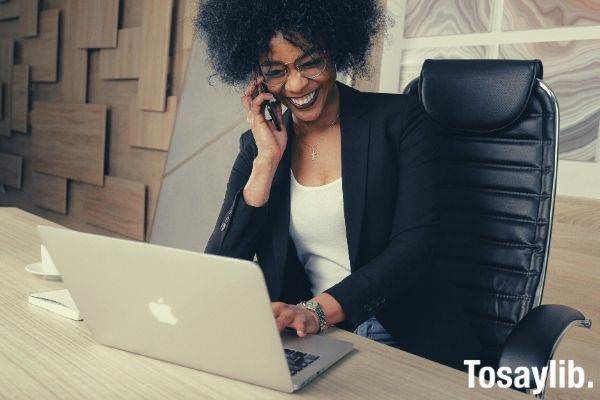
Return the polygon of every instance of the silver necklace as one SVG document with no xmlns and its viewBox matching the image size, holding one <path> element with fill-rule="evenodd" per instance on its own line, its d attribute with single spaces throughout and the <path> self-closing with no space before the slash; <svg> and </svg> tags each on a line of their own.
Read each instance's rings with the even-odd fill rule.
<svg viewBox="0 0 600 400">
<path fill-rule="evenodd" d="M 314 145 L 307 144 L 305 143 L 300 143 L 305 146 L 309 147 L 311 151 L 311 160 L 314 161 L 316 160 L 318 155 L 317 148 L 318 145 L 325 135 L 326 134 L 322 134 L 317 140 Z M 327 129 L 333 126 L 338 122 L 339 118 L 339 113 L 338 113 L 335 119 L 328 125 Z"/>
</svg>

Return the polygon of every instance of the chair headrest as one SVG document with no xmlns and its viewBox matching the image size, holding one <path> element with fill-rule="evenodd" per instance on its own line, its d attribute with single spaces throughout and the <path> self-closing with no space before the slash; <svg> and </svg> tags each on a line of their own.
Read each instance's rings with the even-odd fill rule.
<svg viewBox="0 0 600 400">
<path fill-rule="evenodd" d="M 537 80 L 543 78 L 543 68 L 541 60 L 464 59 L 442 60 L 427 59 L 423 64 L 419 81 L 419 98 L 425 109 L 432 118 L 444 126 L 469 131 L 494 131 L 502 129 L 517 120 L 525 109 Z"/>
</svg>

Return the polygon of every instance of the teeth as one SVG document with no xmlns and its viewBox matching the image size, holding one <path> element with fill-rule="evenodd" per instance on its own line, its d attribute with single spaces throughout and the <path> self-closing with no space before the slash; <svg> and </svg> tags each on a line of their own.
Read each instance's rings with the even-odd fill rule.
<svg viewBox="0 0 600 400">
<path fill-rule="evenodd" d="M 315 94 L 316 90 L 301 98 L 296 99 L 292 98 L 289 99 L 295 104 L 299 106 L 301 106 L 309 103 L 312 101 Z"/>
</svg>

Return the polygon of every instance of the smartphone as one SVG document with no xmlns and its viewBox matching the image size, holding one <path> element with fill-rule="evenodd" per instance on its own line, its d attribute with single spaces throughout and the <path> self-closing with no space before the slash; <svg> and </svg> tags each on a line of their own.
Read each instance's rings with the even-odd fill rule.
<svg viewBox="0 0 600 400">
<path fill-rule="evenodd" d="M 273 109 L 270 102 L 269 101 L 265 101 L 266 106 L 265 106 L 270 117 L 274 124 L 277 131 L 281 131 L 281 127 L 279 122 Z M 268 90 L 267 86 L 263 81 L 258 87 L 258 91 L 254 97 L 258 96 L 258 94 L 269 91 Z"/>
</svg>

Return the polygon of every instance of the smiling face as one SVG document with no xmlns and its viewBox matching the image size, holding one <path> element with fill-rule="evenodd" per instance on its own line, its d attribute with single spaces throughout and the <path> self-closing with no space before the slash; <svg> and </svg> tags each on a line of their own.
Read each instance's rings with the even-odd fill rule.
<svg viewBox="0 0 600 400">
<path fill-rule="evenodd" d="M 269 53 L 261 57 L 259 61 L 262 64 L 268 61 L 287 64 L 288 74 L 285 84 L 278 86 L 268 86 L 269 91 L 283 104 L 290 109 L 297 121 L 309 124 L 333 120 L 338 112 L 338 90 L 335 84 L 336 78 L 336 72 L 329 57 L 326 56 L 326 68 L 317 76 L 313 78 L 308 78 L 302 75 L 294 66 L 295 61 L 306 55 L 305 50 L 291 43 L 279 33 L 271 39 L 269 46 Z"/>
</svg>

